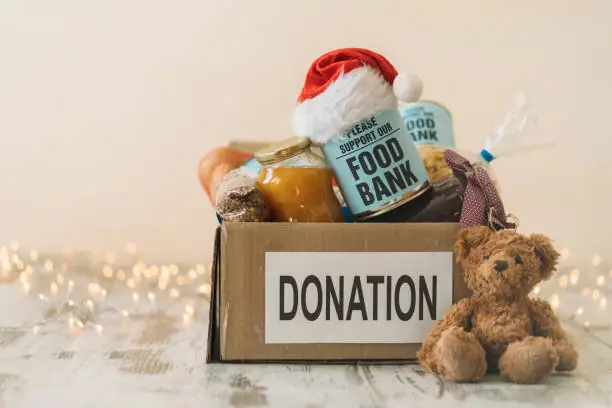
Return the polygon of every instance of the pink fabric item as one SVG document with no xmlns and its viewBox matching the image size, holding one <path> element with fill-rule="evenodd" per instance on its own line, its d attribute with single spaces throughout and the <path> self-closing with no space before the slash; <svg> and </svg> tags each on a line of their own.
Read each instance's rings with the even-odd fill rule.
<svg viewBox="0 0 612 408">
<path fill-rule="evenodd" d="M 503 203 L 494 186 L 486 170 L 479 166 L 474 166 L 464 157 L 452 150 L 448 149 L 445 152 L 445 159 L 449 167 L 465 189 L 460 219 L 460 225 L 463 227 L 475 226 L 479 225 L 488 226 L 495 230 L 504 229 L 515 229 L 515 224 L 507 221 L 507 217 Z"/>
</svg>

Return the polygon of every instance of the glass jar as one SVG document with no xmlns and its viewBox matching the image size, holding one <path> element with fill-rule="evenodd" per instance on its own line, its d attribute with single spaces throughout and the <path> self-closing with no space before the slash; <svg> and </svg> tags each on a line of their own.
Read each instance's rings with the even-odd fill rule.
<svg viewBox="0 0 612 408">
<path fill-rule="evenodd" d="M 344 221 L 342 210 L 332 186 L 333 172 L 321 158 L 310 151 L 311 141 L 307 138 L 291 138 L 270 146 L 255 153 L 255 157 L 262 166 L 257 179 L 257 187 L 264 196 L 265 200 L 272 210 L 274 220 L 281 222 L 340 222 Z"/>
</svg>

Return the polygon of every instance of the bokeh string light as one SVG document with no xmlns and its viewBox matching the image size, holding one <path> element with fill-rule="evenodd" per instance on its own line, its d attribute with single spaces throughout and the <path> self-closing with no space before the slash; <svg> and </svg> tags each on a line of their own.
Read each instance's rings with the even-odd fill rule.
<svg viewBox="0 0 612 408">
<path fill-rule="evenodd" d="M 577 266 L 572 260 L 569 248 L 563 248 L 560 252 L 561 256 L 558 271 L 551 280 L 535 288 L 532 295 L 537 295 L 549 301 L 552 307 L 558 312 L 561 317 L 575 322 L 586 330 L 609 329 L 612 325 L 612 316 L 608 310 L 608 300 L 612 295 L 612 269 L 605 263 L 610 261 L 595 252 L 589 262 Z"/>
<path fill-rule="evenodd" d="M 65 250 L 59 255 L 45 255 L 33 249 L 25 249 L 16 239 L 0 248 L 0 284 L 18 284 L 25 295 L 48 305 L 41 319 L 31 326 L 33 332 L 38 333 L 49 323 L 66 321 L 69 330 L 93 330 L 100 334 L 105 330 L 101 319 L 106 315 L 117 316 L 122 319 L 138 318 L 144 315 L 154 315 L 175 304 L 201 299 L 208 300 L 211 292 L 210 279 L 211 264 L 200 263 L 190 266 L 170 263 L 161 265 L 147 264 L 138 258 L 138 245 L 133 242 L 127 243 L 124 254 L 106 252 L 100 261 L 96 262 L 91 255 Z M 575 265 L 572 261 L 570 249 L 564 248 L 560 250 L 561 256 L 558 271 L 549 281 L 535 287 L 531 294 L 549 301 L 562 318 L 574 321 L 586 330 L 595 330 L 612 326 L 612 316 L 608 310 L 608 299 L 612 297 L 612 268 L 600 254 L 593 254 L 589 265 Z M 189 324 L 197 315 L 193 301 L 182 309 L 182 320 Z M 127 255 L 129 261 L 119 262 L 119 255 Z"/>
<path fill-rule="evenodd" d="M 31 326 L 33 333 L 40 333 L 47 324 L 66 322 L 68 329 L 74 331 L 91 329 L 100 334 L 104 331 L 103 317 L 108 315 L 126 319 L 157 315 L 175 303 L 202 300 L 208 301 L 211 292 L 210 281 L 210 264 L 199 263 L 193 266 L 174 264 L 153 265 L 138 259 L 137 243 L 127 243 L 125 254 L 130 261 L 119 263 L 119 255 L 107 251 L 99 262 L 90 254 L 64 250 L 61 255 L 42 254 L 33 249 L 24 249 L 16 239 L 8 245 L 0 246 L 0 284 L 18 285 L 24 295 L 45 303 L 43 317 Z M 195 305 L 189 304 L 184 308 L 183 321 L 188 322 L 197 316 Z"/>
</svg>

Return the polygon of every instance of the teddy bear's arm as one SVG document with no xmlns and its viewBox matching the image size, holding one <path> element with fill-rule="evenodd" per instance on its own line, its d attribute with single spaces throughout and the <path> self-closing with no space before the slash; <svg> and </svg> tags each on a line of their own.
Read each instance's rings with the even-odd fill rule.
<svg viewBox="0 0 612 408">
<path fill-rule="evenodd" d="M 435 358 L 432 354 L 434 347 L 444 332 L 451 328 L 460 328 L 468 331 L 471 327 L 471 320 L 473 313 L 473 306 L 470 298 L 465 298 L 450 307 L 441 319 L 435 324 L 433 329 L 428 335 L 424 343 L 419 352 L 418 357 L 422 364 L 426 369 L 435 373 L 439 373 Z"/>
<path fill-rule="evenodd" d="M 530 307 L 531 311 L 534 331 L 534 336 L 547 337 L 553 340 L 566 340 L 566 336 L 550 304 L 542 299 L 532 298 Z"/>
<path fill-rule="evenodd" d="M 569 341 L 558 319 L 549 303 L 540 299 L 532 299 L 530 304 L 534 333 L 535 336 L 550 338 L 551 339 L 559 357 L 559 362 L 556 369 L 559 371 L 570 371 L 576 368 L 578 358 L 578 354 L 575 348 Z"/>
</svg>

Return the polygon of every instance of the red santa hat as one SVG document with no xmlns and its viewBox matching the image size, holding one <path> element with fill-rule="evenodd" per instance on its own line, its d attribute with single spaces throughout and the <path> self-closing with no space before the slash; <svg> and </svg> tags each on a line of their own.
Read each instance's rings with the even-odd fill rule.
<svg viewBox="0 0 612 408">
<path fill-rule="evenodd" d="M 423 84 L 417 76 L 404 73 L 399 74 L 390 62 L 382 56 L 369 50 L 357 48 L 343 48 L 326 53 L 313 62 L 308 72 L 294 112 L 292 127 L 296 136 L 309 137 L 315 143 L 323 144 L 348 129 L 364 118 L 384 110 L 397 109 L 398 99 L 404 102 L 413 102 L 418 100 L 422 94 Z"/>
</svg>

